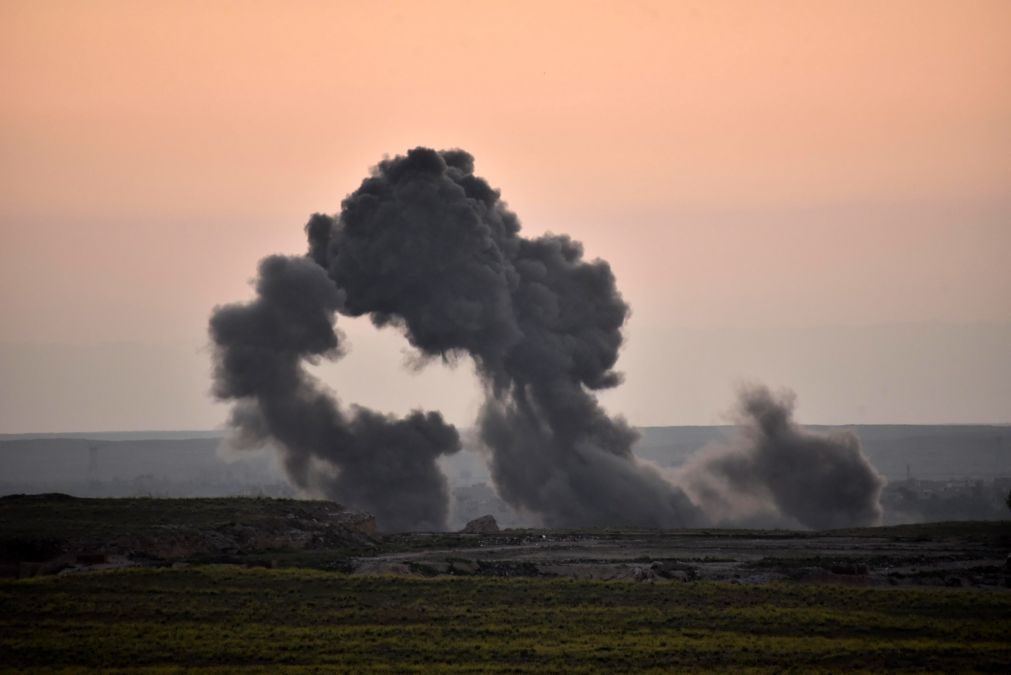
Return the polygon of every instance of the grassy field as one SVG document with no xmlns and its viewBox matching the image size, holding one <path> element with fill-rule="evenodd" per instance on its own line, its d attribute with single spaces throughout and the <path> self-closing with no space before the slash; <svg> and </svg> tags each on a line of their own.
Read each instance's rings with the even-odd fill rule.
<svg viewBox="0 0 1011 675">
<path fill-rule="evenodd" d="M 234 566 L 135 569 L 0 582 L 0 669 L 203 669 L 226 672 L 242 665 L 266 672 L 315 670 L 556 671 L 698 670 L 720 668 L 765 670 L 882 669 L 1009 672 L 1011 668 L 1011 593 L 940 589 L 877 589 L 811 585 L 647 584 L 546 579 L 367 577 L 300 569 L 250 569 Z"/>
</svg>

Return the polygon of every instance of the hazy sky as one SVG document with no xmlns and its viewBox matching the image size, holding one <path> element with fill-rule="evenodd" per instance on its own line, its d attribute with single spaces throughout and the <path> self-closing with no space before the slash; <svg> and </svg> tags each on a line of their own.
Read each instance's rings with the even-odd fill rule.
<svg viewBox="0 0 1011 675">
<path fill-rule="evenodd" d="M 312 211 L 334 212 L 377 160 L 417 145 L 463 147 L 522 219 L 526 233 L 565 232 L 584 242 L 589 255 L 610 260 L 633 313 L 621 362 L 627 383 L 603 399 L 637 425 L 720 422 L 738 381 L 757 379 L 797 389 L 801 421 L 824 422 L 1011 422 L 1011 2 L 445 2 L 0 2 L 0 431 L 206 428 L 221 425 L 227 410 L 210 402 L 205 323 L 214 304 L 248 298 L 256 261 L 267 253 L 305 251 L 302 226 Z M 350 357 L 320 370 L 343 399 L 398 413 L 423 404 L 466 426 L 478 404 L 468 366 L 406 373 L 401 337 L 340 318 L 353 343 Z"/>
</svg>

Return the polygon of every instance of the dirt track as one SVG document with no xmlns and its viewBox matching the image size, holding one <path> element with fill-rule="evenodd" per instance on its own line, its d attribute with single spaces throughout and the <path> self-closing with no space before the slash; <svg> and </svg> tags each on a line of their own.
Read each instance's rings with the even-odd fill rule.
<svg viewBox="0 0 1011 675">
<path fill-rule="evenodd" d="M 626 578 L 647 581 L 703 579 L 747 583 L 778 581 L 835 582 L 868 585 L 938 585 L 1001 588 L 1007 584 L 1006 559 L 1009 547 L 1006 533 L 986 538 L 952 535 L 932 537 L 924 531 L 912 537 L 897 535 L 886 529 L 877 537 L 866 531 L 856 536 L 843 533 L 742 533 L 711 531 L 608 533 L 505 532 L 491 536 L 458 535 L 454 545 L 355 558 L 352 569 L 362 574 L 443 574 L 501 576 L 550 576 L 596 579 Z"/>
</svg>

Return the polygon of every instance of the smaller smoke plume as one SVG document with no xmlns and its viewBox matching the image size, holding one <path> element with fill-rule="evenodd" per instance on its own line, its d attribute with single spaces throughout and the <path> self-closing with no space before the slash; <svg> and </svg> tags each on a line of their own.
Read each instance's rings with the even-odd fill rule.
<svg viewBox="0 0 1011 675">
<path fill-rule="evenodd" d="M 741 390 L 737 410 L 739 434 L 729 445 L 709 447 L 701 452 L 699 457 L 680 471 L 678 481 L 709 518 L 722 524 L 739 523 L 763 514 L 784 516 L 810 528 L 821 529 L 856 526 L 871 526 L 879 523 L 882 513 L 879 501 L 884 481 L 867 459 L 856 436 L 849 432 L 818 433 L 800 428 L 793 420 L 794 396 L 791 392 L 773 393 L 765 386 L 752 386 Z"/>
</svg>

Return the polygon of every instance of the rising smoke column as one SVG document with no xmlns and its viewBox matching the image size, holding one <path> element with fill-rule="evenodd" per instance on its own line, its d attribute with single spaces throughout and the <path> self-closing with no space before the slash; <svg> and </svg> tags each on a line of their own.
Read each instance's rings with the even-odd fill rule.
<svg viewBox="0 0 1011 675">
<path fill-rule="evenodd" d="M 340 337 L 333 326 L 333 316 L 343 300 L 340 292 L 318 265 L 306 258 L 270 257 L 261 261 L 255 301 L 216 308 L 209 324 L 215 349 L 214 394 L 221 400 L 237 400 L 230 422 L 237 435 L 233 442 L 243 447 L 272 443 L 279 446 L 288 475 L 300 487 L 321 492 L 328 497 L 374 513 L 381 527 L 392 530 L 444 528 L 447 514 L 447 484 L 435 461 L 438 456 L 459 450 L 459 434 L 436 413 L 415 412 L 404 419 L 394 419 L 357 406 L 349 415 L 304 369 L 302 361 L 340 357 Z"/>
<path fill-rule="evenodd" d="M 609 417 L 591 392 L 619 385 L 622 377 L 613 370 L 622 341 L 621 329 L 630 310 L 618 292 L 609 266 L 601 260 L 585 262 L 581 245 L 565 236 L 550 236 L 518 241 L 512 261 L 518 277 L 512 292 L 514 312 L 523 338 L 513 345 L 497 369 L 489 372 L 485 381 L 489 394 L 478 422 L 482 438 L 492 451 L 490 467 L 500 494 L 512 505 L 542 514 L 546 524 L 553 527 L 620 526 L 653 527 L 683 527 L 700 521 L 695 508 L 678 488 L 666 482 L 653 469 L 635 462 L 631 449 L 638 434 L 622 419 Z"/>
<path fill-rule="evenodd" d="M 819 433 L 802 429 L 793 420 L 794 395 L 790 392 L 773 393 L 763 385 L 742 388 L 737 405 L 738 437 L 728 445 L 708 448 L 680 472 L 679 481 L 710 517 L 719 522 L 731 523 L 763 511 L 782 514 L 811 529 L 878 525 L 882 514 L 879 500 L 884 481 L 862 452 L 859 440 L 850 432 Z"/>
<path fill-rule="evenodd" d="M 353 317 L 368 314 L 377 326 L 398 326 L 423 356 L 448 358 L 471 355 L 488 397 L 479 420 L 480 436 L 491 452 L 490 468 L 500 495 L 514 507 L 539 513 L 550 526 L 622 525 L 679 526 L 695 521 L 695 510 L 684 495 L 649 468 L 636 464 L 630 450 L 636 434 L 623 420 L 608 417 L 590 392 L 619 384 L 621 378 L 613 370 L 622 341 L 621 329 L 629 312 L 604 261 L 585 262 L 581 245 L 564 236 L 521 237 L 518 219 L 484 180 L 473 175 L 473 157 L 463 152 L 417 148 L 402 156 L 382 161 L 356 191 L 345 199 L 338 217 L 315 215 L 307 226 L 311 256 L 347 295 L 341 311 Z"/>
</svg>

